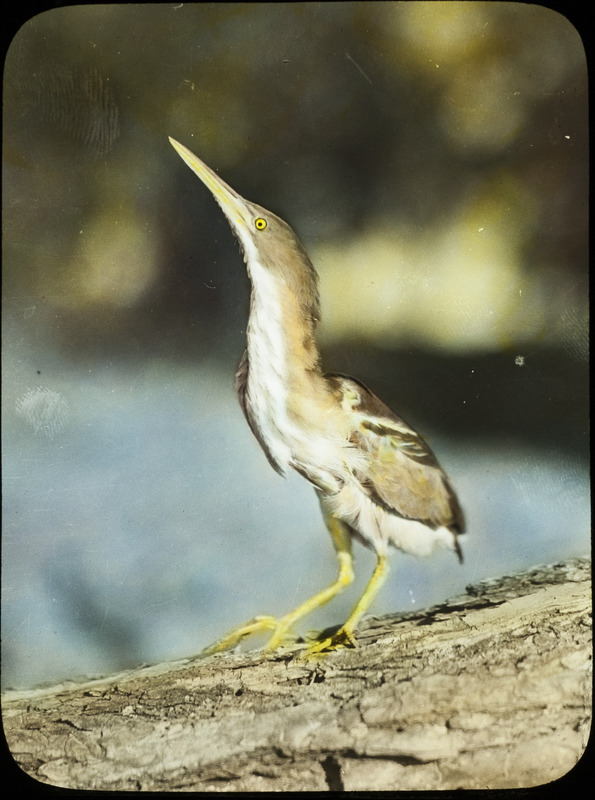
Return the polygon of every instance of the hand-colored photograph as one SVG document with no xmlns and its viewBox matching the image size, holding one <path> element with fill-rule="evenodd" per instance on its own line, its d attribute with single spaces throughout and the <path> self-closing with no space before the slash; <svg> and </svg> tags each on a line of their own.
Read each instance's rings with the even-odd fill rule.
<svg viewBox="0 0 595 800">
<path fill-rule="evenodd" d="M 588 233 L 588 73 L 579 24 L 548 6 L 511 2 L 453 2 L 121 4 L 54 7 L 24 21 L 10 41 L 4 66 L 2 366 L 2 722 L 12 769 L 29 782 L 82 791 L 292 792 L 514 789 L 569 783 L 582 767 L 591 724 L 591 656 Z"/>
</svg>

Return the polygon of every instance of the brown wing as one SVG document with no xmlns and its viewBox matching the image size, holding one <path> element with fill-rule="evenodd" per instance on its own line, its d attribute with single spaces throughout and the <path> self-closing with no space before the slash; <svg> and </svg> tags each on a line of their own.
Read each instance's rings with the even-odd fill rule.
<svg viewBox="0 0 595 800">
<path fill-rule="evenodd" d="M 461 534 L 465 529 L 464 517 L 456 495 L 433 453 L 425 441 L 394 412 L 361 383 L 345 376 L 329 375 L 329 379 L 342 398 L 342 403 L 349 406 L 356 422 L 351 438 L 353 444 L 368 454 L 366 470 L 355 475 L 368 496 L 388 511 L 403 517 L 420 521 L 432 527 L 446 527 Z"/>
</svg>

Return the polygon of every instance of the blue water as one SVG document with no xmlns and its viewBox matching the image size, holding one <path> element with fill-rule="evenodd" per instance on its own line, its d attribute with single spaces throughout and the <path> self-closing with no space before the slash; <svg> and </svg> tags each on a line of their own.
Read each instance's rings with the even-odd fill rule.
<svg viewBox="0 0 595 800">
<path fill-rule="evenodd" d="M 195 654 L 225 631 L 259 613 L 282 614 L 331 581 L 337 566 L 312 488 L 296 474 L 283 479 L 273 472 L 245 423 L 234 394 L 230 377 L 208 368 L 196 370 L 155 362 L 132 374 L 123 367 L 64 371 L 48 384 L 23 381 L 23 369 L 5 371 L 4 396 L 2 618 L 4 687 L 24 687 Z M 471 441 L 458 442 L 432 437 L 431 443 L 457 489 L 466 512 L 469 532 L 463 541 L 465 563 L 460 567 L 450 551 L 420 561 L 394 551 L 391 575 L 371 611 L 378 614 L 424 607 L 462 591 L 470 582 L 577 555 L 590 553 L 589 479 L 585 466 L 568 456 Z M 375 566 L 373 554 L 356 545 L 356 583 L 344 595 L 306 620 L 303 630 L 341 623 Z"/>
</svg>

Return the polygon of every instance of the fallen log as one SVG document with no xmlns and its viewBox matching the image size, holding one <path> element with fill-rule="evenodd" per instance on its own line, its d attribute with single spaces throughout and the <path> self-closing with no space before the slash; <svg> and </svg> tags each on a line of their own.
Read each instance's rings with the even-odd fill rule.
<svg viewBox="0 0 595 800">
<path fill-rule="evenodd" d="M 76 789 L 170 791 L 288 791 L 513 788 L 540 785 L 566 774 L 578 761 L 586 745 L 591 719 L 590 668 L 592 655 L 590 561 L 575 559 L 468 586 L 467 593 L 427 610 L 365 619 L 358 632 L 358 648 L 333 652 L 321 660 L 307 661 L 299 648 L 286 648 L 270 656 L 259 652 L 223 654 L 142 668 L 89 682 L 5 693 L 3 701 L 4 732 L 13 758 L 26 774 L 44 783 Z"/>
</svg>

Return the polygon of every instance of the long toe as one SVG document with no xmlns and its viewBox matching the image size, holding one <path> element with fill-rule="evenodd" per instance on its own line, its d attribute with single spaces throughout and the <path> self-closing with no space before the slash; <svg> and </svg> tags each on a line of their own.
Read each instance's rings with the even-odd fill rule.
<svg viewBox="0 0 595 800">
<path fill-rule="evenodd" d="M 279 622 L 274 616 L 257 616 L 248 622 L 232 631 L 222 638 L 206 648 L 202 651 L 204 655 L 208 655 L 228 650 L 236 646 L 246 638 L 255 634 L 263 633 L 278 628 Z"/>
<path fill-rule="evenodd" d="M 273 652 L 279 648 L 286 645 L 294 645 L 300 640 L 299 636 L 292 632 L 290 624 L 285 623 L 281 618 L 273 634 L 267 643 L 265 649 L 269 652 Z"/>
</svg>

